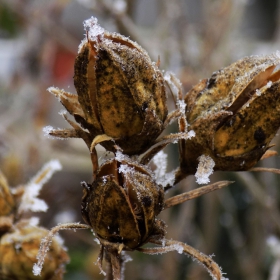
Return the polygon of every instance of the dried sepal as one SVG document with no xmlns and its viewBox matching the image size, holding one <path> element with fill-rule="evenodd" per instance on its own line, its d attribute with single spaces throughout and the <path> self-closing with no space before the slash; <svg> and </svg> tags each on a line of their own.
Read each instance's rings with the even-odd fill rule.
<svg viewBox="0 0 280 280">
<path fill-rule="evenodd" d="M 185 141 L 181 141 L 180 146 L 181 161 L 180 165 L 184 174 L 195 174 L 198 162 L 198 158 L 203 154 L 211 157 L 215 163 L 214 170 L 229 170 L 233 171 L 248 170 L 258 162 L 264 153 L 270 148 L 269 144 L 279 128 L 280 118 L 280 72 L 273 72 L 280 61 L 279 53 L 267 56 L 253 56 L 242 59 L 216 72 L 207 80 L 203 80 L 189 91 L 185 97 L 186 109 L 186 118 L 190 126 L 187 128 L 194 130 L 196 134 L 195 138 Z"/>
</svg>

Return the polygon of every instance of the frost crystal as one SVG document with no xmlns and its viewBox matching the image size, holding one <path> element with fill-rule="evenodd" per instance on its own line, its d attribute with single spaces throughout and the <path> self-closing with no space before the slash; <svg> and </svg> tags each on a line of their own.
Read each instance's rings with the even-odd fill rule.
<svg viewBox="0 0 280 280">
<path fill-rule="evenodd" d="M 103 36 L 104 32 L 104 30 L 98 23 L 98 22 L 97 18 L 93 17 L 91 17 L 91 18 L 84 21 L 84 28 L 87 32 L 88 30 L 88 38 L 92 41 L 96 41 L 97 39 L 97 37 Z"/>
<path fill-rule="evenodd" d="M 37 197 L 42 187 L 51 177 L 55 171 L 61 170 L 61 165 L 59 161 L 57 160 L 51 160 L 51 161 L 44 165 L 42 169 L 35 175 L 25 187 L 24 194 L 22 195 L 21 202 L 19 206 L 19 213 L 28 211 L 39 212 L 41 211 L 45 212 L 48 208 L 47 204 L 42 200 L 38 198 Z"/>
<path fill-rule="evenodd" d="M 196 181 L 199 184 L 206 184 L 210 182 L 209 177 L 213 172 L 213 169 L 215 165 L 215 163 L 211 157 L 206 155 L 202 155 L 198 158 L 199 162 L 197 169 L 197 172 L 195 173 Z"/>
<path fill-rule="evenodd" d="M 272 85 L 272 81 L 268 81 L 267 85 L 266 83 L 267 88 L 270 88 Z"/>
<path fill-rule="evenodd" d="M 185 104 L 184 100 L 178 100 L 177 102 L 177 106 L 179 110 L 182 115 L 185 115 L 186 102 Z"/>
<path fill-rule="evenodd" d="M 35 263 L 33 267 L 33 273 L 35 276 L 39 276 L 41 273 L 42 267 L 41 267 L 37 264 Z"/>
<path fill-rule="evenodd" d="M 166 172 L 167 166 L 167 154 L 162 151 L 160 151 L 154 156 L 153 161 L 153 162 L 156 166 L 156 170 L 154 172 L 156 180 L 157 180 L 164 176 Z"/>
<path fill-rule="evenodd" d="M 119 173 L 123 173 L 125 175 L 128 173 L 132 173 L 134 170 L 134 168 L 132 168 L 125 164 L 121 164 L 119 168 Z"/>
<path fill-rule="evenodd" d="M 44 134 L 44 136 L 45 136 L 49 137 L 51 132 L 55 130 L 52 126 L 47 126 L 42 129 Z"/>
<path fill-rule="evenodd" d="M 261 96 L 261 91 L 258 89 L 256 89 L 256 94 L 257 96 Z"/>
</svg>

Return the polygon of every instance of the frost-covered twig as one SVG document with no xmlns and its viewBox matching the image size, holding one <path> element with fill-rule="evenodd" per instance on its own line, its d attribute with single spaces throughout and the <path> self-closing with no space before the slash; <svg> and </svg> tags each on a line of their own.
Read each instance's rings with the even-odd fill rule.
<svg viewBox="0 0 280 280">
<path fill-rule="evenodd" d="M 40 275 L 41 273 L 45 258 L 52 242 L 52 239 L 57 232 L 61 230 L 66 230 L 75 229 L 73 230 L 80 229 L 91 229 L 91 227 L 85 224 L 73 223 L 65 223 L 67 224 L 63 224 L 56 226 L 50 230 L 49 234 L 41 241 L 40 248 L 37 257 L 38 262 L 34 264 L 33 268 L 33 272 L 35 276 Z"/>
</svg>

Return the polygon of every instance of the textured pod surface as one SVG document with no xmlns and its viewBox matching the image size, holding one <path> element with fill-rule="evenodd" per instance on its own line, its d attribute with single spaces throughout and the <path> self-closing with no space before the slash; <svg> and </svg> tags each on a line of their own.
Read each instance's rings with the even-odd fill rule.
<svg viewBox="0 0 280 280">
<path fill-rule="evenodd" d="M 120 162 L 114 159 L 107 162 L 100 168 L 97 179 L 92 185 L 88 185 L 84 190 L 84 194 L 82 202 L 82 214 L 84 219 L 94 230 L 98 236 L 111 242 L 115 242 L 122 243 L 132 249 L 141 246 L 145 241 L 153 232 L 155 228 L 155 217 L 162 211 L 164 197 L 163 188 L 155 183 L 148 170 L 142 166 L 136 164 L 124 162 Z"/>
<path fill-rule="evenodd" d="M 47 230 L 36 226 L 26 225 L 16 229 L 14 232 L 3 235 L 0 240 L 0 274 L 9 279 L 18 279 L 23 280 L 38 279 L 38 276 L 33 275 L 32 269 L 37 260 L 36 258 L 40 245 L 41 239 L 45 237 L 48 234 Z M 68 255 L 56 238 L 54 238 L 51 246 L 46 258 L 44 267 L 42 271 L 40 279 L 50 280 L 51 279 L 63 279 L 62 277 L 63 265 L 68 262 Z"/>
<path fill-rule="evenodd" d="M 90 135 L 92 141 L 97 135 L 105 134 L 114 139 L 123 150 L 125 154 L 139 154 L 148 149 L 164 128 L 163 124 L 167 117 L 166 92 L 163 76 L 156 63 L 153 63 L 145 50 L 135 42 L 119 34 L 107 32 L 97 24 L 97 19 L 91 18 L 84 23 L 88 35 L 82 42 L 75 62 L 74 83 L 78 96 L 52 88 L 50 91 L 56 95 L 67 110 L 75 119 Z M 112 141 L 102 143 L 108 150 L 113 150 Z"/>
<path fill-rule="evenodd" d="M 5 177 L 4 176 L 0 170 L 0 217 L 3 216 L 9 215 L 13 210 L 15 206 L 15 204 L 14 199 L 12 195 L 9 187 Z"/>
<path fill-rule="evenodd" d="M 255 56 L 247 57 L 238 61 L 227 67 L 216 72 L 207 80 L 203 80 L 189 91 L 185 97 L 187 122 L 190 124 L 189 128 L 195 131 L 196 137 L 180 143 L 181 155 L 181 167 L 184 172 L 193 174 L 196 170 L 198 159 L 202 154 L 210 156 L 215 162 L 215 170 L 226 170 L 230 171 L 247 170 L 254 166 L 269 147 L 269 143 L 275 135 L 280 125 L 280 91 L 279 72 L 274 72 L 276 65 L 280 63 L 280 58 L 278 54 L 267 56 Z"/>
</svg>

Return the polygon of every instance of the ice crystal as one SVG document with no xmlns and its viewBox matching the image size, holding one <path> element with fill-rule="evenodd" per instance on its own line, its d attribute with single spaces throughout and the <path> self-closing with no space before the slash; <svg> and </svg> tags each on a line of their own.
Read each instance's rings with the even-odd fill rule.
<svg viewBox="0 0 280 280">
<path fill-rule="evenodd" d="M 270 88 L 272 85 L 272 81 L 268 81 L 267 85 L 266 83 L 267 88 Z"/>
<path fill-rule="evenodd" d="M 215 165 L 215 163 L 211 157 L 207 155 L 202 155 L 198 158 L 199 162 L 197 169 L 197 172 L 195 173 L 196 181 L 199 184 L 206 184 L 210 182 L 209 177 L 213 172 L 213 169 Z"/>
<path fill-rule="evenodd" d="M 167 154 L 162 151 L 160 151 L 155 155 L 153 159 L 153 163 L 155 164 L 156 168 L 154 172 L 156 180 L 160 179 L 162 177 L 166 174 L 167 164 Z"/>
<path fill-rule="evenodd" d="M 98 22 L 97 18 L 93 17 L 90 18 L 84 21 L 84 28 L 87 32 L 88 30 L 88 38 L 92 41 L 96 41 L 97 39 L 97 37 L 103 36 L 104 32 L 104 28 L 101 27 L 98 23 Z"/>
</svg>

